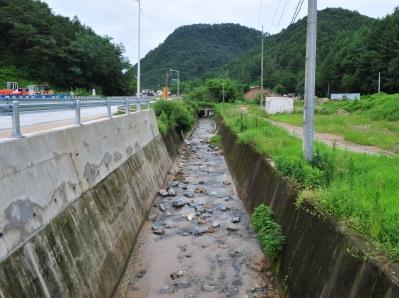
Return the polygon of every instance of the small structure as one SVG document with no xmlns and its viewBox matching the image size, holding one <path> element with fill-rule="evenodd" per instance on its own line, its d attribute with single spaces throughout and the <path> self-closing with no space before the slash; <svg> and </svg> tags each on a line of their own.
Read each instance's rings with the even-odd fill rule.
<svg viewBox="0 0 399 298">
<path fill-rule="evenodd" d="M 356 100 L 360 100 L 361 96 L 361 94 L 359 93 L 338 93 L 336 94 L 331 94 L 331 99 L 334 100 L 352 100 L 352 101 Z"/>
<path fill-rule="evenodd" d="M 293 113 L 294 109 L 294 100 L 293 98 L 281 97 L 266 97 L 265 108 L 266 113 L 274 115 L 274 114 L 283 113 Z"/>
</svg>

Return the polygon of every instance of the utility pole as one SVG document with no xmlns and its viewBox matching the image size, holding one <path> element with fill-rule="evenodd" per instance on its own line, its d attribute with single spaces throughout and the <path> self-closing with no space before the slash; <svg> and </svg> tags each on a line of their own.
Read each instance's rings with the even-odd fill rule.
<svg viewBox="0 0 399 298">
<path fill-rule="evenodd" d="M 378 93 L 381 93 L 381 72 L 379 72 L 378 85 Z"/>
<path fill-rule="evenodd" d="M 328 81 L 328 88 L 327 93 L 327 97 L 330 98 L 330 81 Z"/>
<path fill-rule="evenodd" d="M 141 0 L 136 0 L 138 3 L 138 54 L 137 73 L 137 98 L 140 99 L 141 93 L 141 54 L 140 50 L 141 42 Z"/>
<path fill-rule="evenodd" d="M 262 35 L 261 39 L 262 47 L 261 45 L 262 50 L 261 57 L 261 93 L 260 106 L 263 107 L 264 91 L 264 85 L 263 87 L 264 81 L 264 28 L 262 25 Z"/>
<path fill-rule="evenodd" d="M 314 123 L 314 104 L 315 94 L 316 60 L 317 27 L 317 0 L 308 0 L 307 34 L 306 55 L 305 91 L 305 99 L 304 120 L 305 120 L 304 127 L 304 140 L 303 144 L 304 156 L 306 160 L 311 161 L 313 160 Z"/>
<path fill-rule="evenodd" d="M 172 73 L 175 72 L 177 73 L 177 97 L 179 97 L 180 93 L 180 71 L 172 69 L 170 69 L 172 80 L 173 82 L 173 77 Z"/>
</svg>

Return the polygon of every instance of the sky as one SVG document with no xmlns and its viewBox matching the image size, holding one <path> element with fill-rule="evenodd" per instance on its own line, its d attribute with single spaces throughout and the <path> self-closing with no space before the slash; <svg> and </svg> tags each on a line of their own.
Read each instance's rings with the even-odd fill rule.
<svg viewBox="0 0 399 298">
<path fill-rule="evenodd" d="M 148 52 L 156 47 L 165 40 L 167 36 L 180 26 L 201 23 L 236 23 L 260 30 L 263 24 L 265 32 L 276 33 L 289 24 L 293 16 L 298 0 L 167 0 L 141 0 L 141 57 L 145 56 Z M 54 13 L 70 17 L 78 16 L 81 22 L 95 30 L 98 34 L 112 37 L 115 43 L 122 43 L 126 50 L 125 54 L 134 65 L 137 61 L 138 55 L 138 0 L 41 0 L 48 3 Z M 392 12 L 399 5 L 397 0 L 318 0 L 318 8 L 323 9 L 327 7 L 341 7 L 352 10 L 356 10 L 365 15 L 376 18 L 380 18 Z M 307 2 L 306 0 L 298 17 L 301 18 L 307 14 Z"/>
</svg>

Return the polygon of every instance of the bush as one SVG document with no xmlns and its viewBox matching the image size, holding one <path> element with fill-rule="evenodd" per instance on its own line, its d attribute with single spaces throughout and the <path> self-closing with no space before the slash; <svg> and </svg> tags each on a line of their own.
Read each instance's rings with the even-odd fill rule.
<svg viewBox="0 0 399 298">
<path fill-rule="evenodd" d="M 160 127 L 160 131 L 164 133 L 169 129 L 173 129 L 177 132 L 185 132 L 191 129 L 195 121 L 195 109 L 186 103 L 182 101 L 170 101 L 160 100 L 155 103 L 153 107 L 155 111 L 158 121 Z"/>
<path fill-rule="evenodd" d="M 256 233 L 262 247 L 269 257 L 276 257 L 281 251 L 286 238 L 283 236 L 281 226 L 275 222 L 272 211 L 269 207 L 264 204 L 257 207 L 251 217 L 251 223 Z"/>
</svg>

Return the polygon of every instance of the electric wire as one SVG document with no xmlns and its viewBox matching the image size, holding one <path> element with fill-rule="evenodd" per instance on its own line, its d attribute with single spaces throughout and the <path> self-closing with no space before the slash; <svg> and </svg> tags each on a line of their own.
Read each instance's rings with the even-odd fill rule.
<svg viewBox="0 0 399 298">
<path fill-rule="evenodd" d="M 191 5 L 181 7 L 177 9 L 169 10 L 153 10 L 142 8 L 143 12 L 154 13 L 158 14 L 167 13 L 180 12 L 178 11 L 194 8 L 200 6 L 208 2 L 210 2 L 210 0 L 203 0 L 201 1 Z"/>
<path fill-rule="evenodd" d="M 290 23 L 290 25 L 294 24 L 296 21 L 298 16 L 301 11 L 304 1 L 305 0 L 299 0 L 295 11 L 294 14 L 294 15 Z"/>
</svg>

